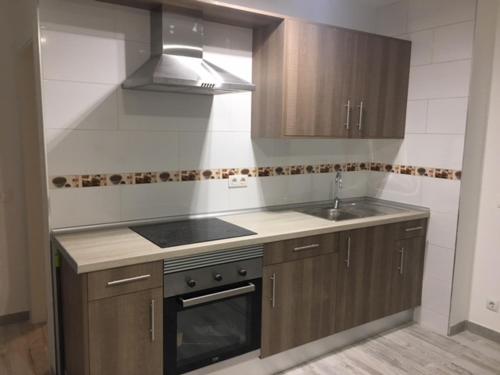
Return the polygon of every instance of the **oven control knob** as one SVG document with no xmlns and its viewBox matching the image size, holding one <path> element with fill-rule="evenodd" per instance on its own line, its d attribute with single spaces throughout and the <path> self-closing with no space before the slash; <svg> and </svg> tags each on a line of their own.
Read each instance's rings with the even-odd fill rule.
<svg viewBox="0 0 500 375">
<path fill-rule="evenodd" d="M 190 278 L 187 282 L 187 285 L 192 288 L 194 288 L 197 284 L 195 280 L 191 279 Z"/>
<path fill-rule="evenodd" d="M 244 276 L 243 277 L 247 275 L 247 270 L 242 268 L 243 269 L 239 269 L 238 273 L 240 276 Z"/>
<path fill-rule="evenodd" d="M 219 282 L 223 280 L 223 278 L 221 274 L 219 273 L 218 273 L 214 275 L 214 279 Z"/>
</svg>

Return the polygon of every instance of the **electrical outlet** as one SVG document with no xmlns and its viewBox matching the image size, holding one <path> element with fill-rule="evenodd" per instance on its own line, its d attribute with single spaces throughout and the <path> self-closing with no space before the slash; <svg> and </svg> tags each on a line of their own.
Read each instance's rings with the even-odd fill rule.
<svg viewBox="0 0 500 375">
<path fill-rule="evenodd" d="M 229 177 L 228 182 L 229 188 L 246 188 L 248 183 L 248 175 L 233 175 Z"/>
<path fill-rule="evenodd" d="M 500 303 L 499 301 L 487 300 L 486 307 L 489 310 L 493 312 L 499 312 Z"/>
</svg>

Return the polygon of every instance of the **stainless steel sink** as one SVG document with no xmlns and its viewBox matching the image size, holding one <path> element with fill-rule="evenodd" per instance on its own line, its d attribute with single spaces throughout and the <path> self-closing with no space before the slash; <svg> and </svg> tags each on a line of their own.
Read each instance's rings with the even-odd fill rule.
<svg viewBox="0 0 500 375">
<path fill-rule="evenodd" d="M 381 204 L 366 200 L 360 200 L 360 201 L 341 204 L 340 208 L 334 208 L 330 205 L 319 205 L 306 207 L 296 210 L 300 212 L 332 221 L 340 221 L 386 215 L 399 213 L 403 211 L 402 208 Z"/>
</svg>

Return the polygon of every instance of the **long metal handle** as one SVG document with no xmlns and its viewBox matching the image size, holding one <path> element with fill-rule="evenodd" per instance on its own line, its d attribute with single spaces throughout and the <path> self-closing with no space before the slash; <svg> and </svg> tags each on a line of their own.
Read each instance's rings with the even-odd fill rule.
<svg viewBox="0 0 500 375">
<path fill-rule="evenodd" d="M 181 303 L 184 308 L 190 307 L 202 304 L 204 303 L 216 301 L 231 297 L 237 296 L 250 293 L 255 291 L 256 287 L 253 283 L 249 283 L 248 285 L 224 291 L 209 294 L 197 297 L 186 299 L 180 298 Z"/>
<path fill-rule="evenodd" d="M 150 309 L 150 320 L 151 318 L 150 333 L 151 341 L 154 342 L 155 340 L 155 299 L 151 300 Z"/>
<path fill-rule="evenodd" d="M 364 101 L 361 101 L 360 105 L 358 106 L 359 110 L 359 118 L 358 129 L 361 133 L 363 125 L 364 111 Z"/>
<path fill-rule="evenodd" d="M 348 236 L 347 243 L 347 257 L 345 261 L 347 269 L 348 268 L 350 268 L 350 264 L 351 250 L 351 236 Z"/>
<path fill-rule="evenodd" d="M 270 279 L 272 280 L 272 289 L 271 304 L 273 309 L 275 308 L 276 304 L 275 297 L 276 299 L 276 273 L 273 273 Z"/>
<path fill-rule="evenodd" d="M 400 264 L 398 268 L 400 275 L 403 275 L 404 271 L 404 260 L 405 248 L 401 248 L 399 252 L 400 252 Z"/>
<path fill-rule="evenodd" d="M 119 280 L 111 281 L 107 283 L 107 286 L 114 286 L 128 283 L 138 281 L 149 279 L 152 276 L 149 274 L 145 274 L 147 275 L 142 275 L 140 276 L 123 279 Z"/>
<path fill-rule="evenodd" d="M 417 226 L 419 227 L 407 228 L 406 227 L 405 232 L 412 232 L 422 230 L 424 229 L 423 226 Z"/>
<path fill-rule="evenodd" d="M 346 109 L 347 113 L 345 127 L 348 131 L 350 129 L 351 115 L 351 100 L 348 100 L 346 105 L 344 106 Z"/>
<path fill-rule="evenodd" d="M 310 244 L 312 245 L 307 245 L 299 247 L 295 247 L 293 251 L 295 252 L 299 252 L 300 251 L 312 249 L 320 247 L 320 245 L 318 244 Z"/>
</svg>

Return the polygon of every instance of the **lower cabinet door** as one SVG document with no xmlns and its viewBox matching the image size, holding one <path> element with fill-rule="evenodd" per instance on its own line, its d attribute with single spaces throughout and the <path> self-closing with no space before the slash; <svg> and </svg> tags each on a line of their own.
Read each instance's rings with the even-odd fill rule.
<svg viewBox="0 0 500 375">
<path fill-rule="evenodd" d="M 334 333 L 337 269 L 338 254 L 328 254 L 264 267 L 263 279 L 262 334 L 261 357 L 267 357 L 297 346 L 328 336 Z"/>
<path fill-rule="evenodd" d="M 149 290 L 89 302 L 88 318 L 90 375 L 109 375 L 113 374 L 128 375 L 163 375 L 163 294 L 161 288 Z"/>
<path fill-rule="evenodd" d="M 426 241 L 424 236 L 403 240 L 397 242 L 393 252 L 392 288 L 391 307 L 391 313 L 395 313 L 418 307 L 421 303 L 421 298 L 423 278 L 425 250 Z"/>
</svg>

